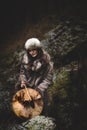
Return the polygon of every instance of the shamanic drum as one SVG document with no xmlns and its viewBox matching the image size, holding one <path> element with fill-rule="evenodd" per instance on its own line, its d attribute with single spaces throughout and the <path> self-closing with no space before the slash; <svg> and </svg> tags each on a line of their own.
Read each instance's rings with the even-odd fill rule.
<svg viewBox="0 0 87 130">
<path fill-rule="evenodd" d="M 17 116 L 20 118 L 22 118 L 29 119 L 41 114 L 41 113 L 43 109 L 44 104 L 41 96 L 39 92 L 31 88 L 26 88 L 22 89 L 16 92 L 17 93 L 13 96 L 12 101 L 12 109 L 13 111 L 16 115 Z"/>
</svg>

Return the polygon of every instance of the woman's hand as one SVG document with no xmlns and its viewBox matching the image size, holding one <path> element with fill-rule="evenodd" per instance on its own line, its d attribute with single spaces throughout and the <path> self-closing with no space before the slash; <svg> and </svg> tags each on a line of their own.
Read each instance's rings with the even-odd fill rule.
<svg viewBox="0 0 87 130">
<path fill-rule="evenodd" d="M 26 86 L 26 82 L 25 81 L 21 81 L 21 88 L 27 87 Z"/>
</svg>

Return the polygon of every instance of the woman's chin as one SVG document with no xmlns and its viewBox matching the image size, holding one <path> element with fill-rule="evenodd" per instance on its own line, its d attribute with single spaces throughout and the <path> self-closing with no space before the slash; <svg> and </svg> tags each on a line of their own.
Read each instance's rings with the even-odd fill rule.
<svg viewBox="0 0 87 130">
<path fill-rule="evenodd" d="M 32 57 L 36 57 L 38 55 L 32 55 Z"/>
</svg>

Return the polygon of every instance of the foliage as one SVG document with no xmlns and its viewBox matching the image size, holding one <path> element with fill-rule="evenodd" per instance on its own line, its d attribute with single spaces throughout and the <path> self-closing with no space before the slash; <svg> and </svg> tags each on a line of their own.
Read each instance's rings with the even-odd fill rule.
<svg viewBox="0 0 87 130">
<path fill-rule="evenodd" d="M 68 92 L 70 87 L 71 87 L 70 73 L 71 72 L 67 71 L 67 69 L 63 67 L 64 68 L 59 68 L 61 69 L 57 72 L 56 73 L 56 78 L 55 78 L 53 86 L 49 88 L 48 92 L 49 94 L 49 99 L 51 103 L 50 106 L 50 112 L 49 112 L 51 116 L 55 117 L 56 119 L 57 125 L 58 123 L 58 128 L 64 129 L 68 129 L 72 124 L 72 105 L 70 99 L 69 92 Z"/>
<path fill-rule="evenodd" d="M 65 90 L 69 83 L 70 82 L 69 77 L 69 71 L 68 73 L 64 67 L 62 69 L 61 67 L 58 71 L 56 70 L 55 74 L 55 78 L 53 84 L 48 90 L 48 92 L 51 98 L 54 94 L 55 95 L 58 94 L 59 96 L 58 92 L 59 94 L 59 90 L 61 92 L 63 93 L 62 96 L 65 96 L 66 98 L 67 94 Z M 61 94 L 60 92 L 60 96 L 62 95 Z"/>
</svg>

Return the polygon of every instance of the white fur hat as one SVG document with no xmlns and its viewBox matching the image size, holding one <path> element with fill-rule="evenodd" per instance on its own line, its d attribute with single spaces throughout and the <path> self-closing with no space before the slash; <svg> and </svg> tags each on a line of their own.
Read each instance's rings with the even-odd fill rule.
<svg viewBox="0 0 87 130">
<path fill-rule="evenodd" d="M 42 46 L 40 41 L 36 38 L 31 38 L 27 40 L 25 44 L 25 48 L 26 50 L 31 49 L 41 48 Z"/>
</svg>

